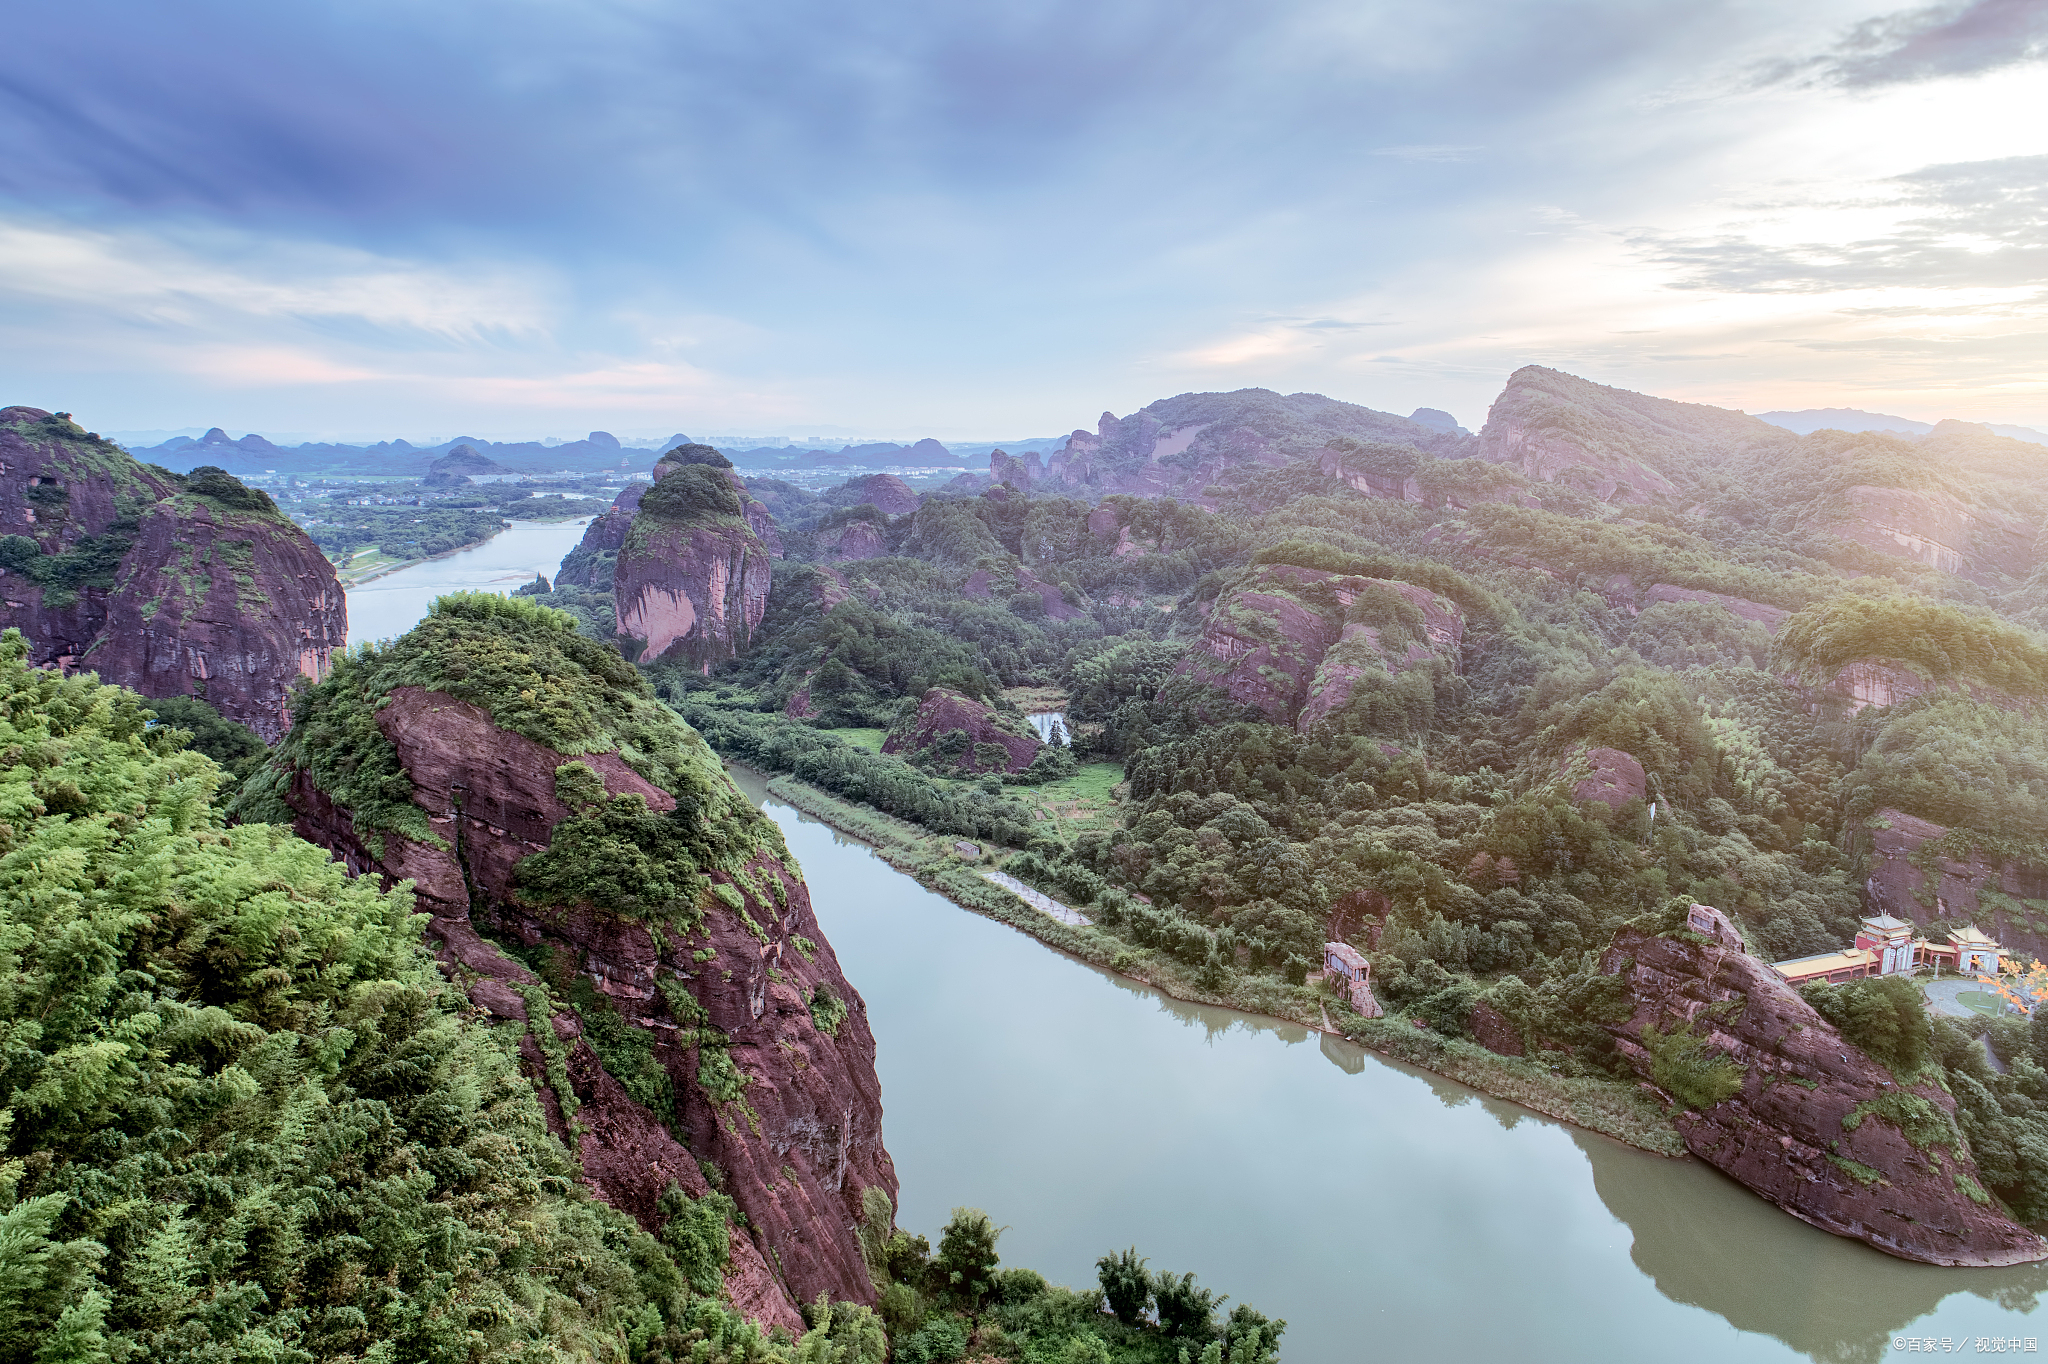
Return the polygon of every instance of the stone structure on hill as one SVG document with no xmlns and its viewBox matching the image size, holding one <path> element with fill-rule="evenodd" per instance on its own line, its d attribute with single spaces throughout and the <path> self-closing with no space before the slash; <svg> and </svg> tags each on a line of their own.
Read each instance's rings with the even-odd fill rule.
<svg viewBox="0 0 2048 1364">
<path fill-rule="evenodd" d="M 1695 934 L 1652 934 L 1632 926 L 1620 931 L 1599 963 L 1602 973 L 1620 977 L 1630 1015 L 1609 1027 L 1618 1049 L 1645 1081 L 1660 1088 L 1661 1056 L 1680 1038 L 1734 1067 L 1741 1087 L 1727 1099 L 1693 1110 L 1674 1095 L 1675 1125 L 1692 1153 L 1803 1221 L 1908 1260 L 1947 1266 L 2009 1266 L 2048 1258 L 2048 1242 L 2004 1216 L 1982 1191 L 1974 1159 L 1954 1124 L 1955 1100 L 1937 1084 L 1904 1084 L 1848 1041 L 1764 963 L 1727 943 Z M 1909 1110 L 1928 1119 L 1914 1128 L 1937 1127 L 1946 1137 L 1917 1146 L 1892 1115 Z"/>
<path fill-rule="evenodd" d="M 0 625 L 20 627 L 30 643 L 32 662 L 89 671 L 149 697 L 193 695 L 273 743 L 291 724 L 289 695 L 300 682 L 324 676 L 332 654 L 346 643 L 346 605 L 335 570 L 301 528 L 279 512 L 269 497 L 216 468 L 202 466 L 183 476 L 135 461 L 117 446 L 85 432 L 66 417 L 27 407 L 0 409 Z"/>
<path fill-rule="evenodd" d="M 864 1002 L 842 972 L 779 833 L 732 788 L 714 754 L 627 669 L 594 705 L 602 725 L 631 731 L 645 751 L 596 736 L 565 752 L 514 730 L 485 704 L 419 685 L 344 697 L 361 670 L 313 693 L 313 715 L 334 707 L 374 710 L 375 735 L 411 792 L 409 817 L 352 807 L 318 750 L 288 742 L 267 777 L 302 836 L 331 849 L 357 873 L 412 881 L 445 970 L 481 1009 L 527 1026 L 520 1053 L 553 1129 L 579 1157 L 586 1181 L 599 1196 L 657 1232 L 662 1194 L 673 1185 L 695 1199 L 708 1192 L 707 1171 L 745 1216 L 730 1232 L 729 1296 L 762 1325 L 803 1330 L 795 1305 L 819 1296 L 871 1304 L 875 1298 L 857 1232 L 867 1187 L 895 1196 L 896 1178 L 883 1141 L 881 1096 Z M 677 819 L 703 881 L 678 902 L 632 912 L 534 889 L 536 854 L 572 857 L 599 820 L 668 876 L 652 842 Z M 601 646 L 571 638 L 536 645 L 550 679 L 588 696 L 594 670 L 617 671 Z M 464 636 L 454 629 L 417 648 L 421 658 L 461 661 Z M 630 893 L 647 894 L 647 876 L 635 873 Z"/>
<path fill-rule="evenodd" d="M 1350 1006 L 1361 1016 L 1368 1019 L 1382 1017 L 1384 1012 L 1371 991 L 1370 962 L 1357 949 L 1344 942 L 1325 943 L 1324 970 L 1326 978 L 1334 982 L 1340 982 Z"/>
<path fill-rule="evenodd" d="M 915 714 L 890 731 L 881 750 L 886 754 L 900 754 L 964 773 L 1020 772 L 1028 768 L 1044 746 L 1026 722 L 1004 714 L 951 688 L 933 687 L 925 693 Z"/>
</svg>

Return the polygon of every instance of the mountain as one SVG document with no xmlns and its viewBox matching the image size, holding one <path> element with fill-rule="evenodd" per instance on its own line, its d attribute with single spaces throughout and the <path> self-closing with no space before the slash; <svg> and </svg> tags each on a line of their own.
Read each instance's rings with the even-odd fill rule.
<svg viewBox="0 0 2048 1364">
<path fill-rule="evenodd" d="M 1076 429 L 1047 460 L 1034 451 L 1018 457 L 999 450 L 991 455 L 991 478 L 1024 491 L 1099 495 L 1113 493 L 1200 499 L 1209 485 L 1314 460 L 1335 436 L 1407 445 L 1430 453 L 1454 457 L 1469 452 L 1471 439 L 1387 413 L 1309 393 L 1282 395 L 1262 388 L 1224 393 L 1189 393 L 1155 402 L 1123 419 L 1104 411 L 1094 433 Z"/>
<path fill-rule="evenodd" d="M 446 454 L 431 462 L 429 469 L 430 474 L 490 475 L 514 472 L 497 462 L 481 454 L 471 445 L 466 443 L 456 445 Z"/>
<path fill-rule="evenodd" d="M 1672 502 L 1726 461 L 1754 450 L 1782 448 L 1792 440 L 1782 429 L 1732 410 L 1667 400 L 1603 385 L 1533 364 L 1516 371 L 1492 406 L 1478 440 L 1480 457 L 1510 466 L 1534 482 L 1555 482 L 1572 486 L 1602 502 Z"/>
<path fill-rule="evenodd" d="M 1933 424 L 1895 416 L 1847 408 L 1823 408 L 1794 411 L 1780 411 L 1755 414 L 1758 419 L 1802 435 L 1818 430 L 1829 429 L 1851 432 L 1884 431 L 1923 436 L 1933 429 Z"/>
<path fill-rule="evenodd" d="M 272 742 L 289 726 L 288 696 L 301 679 L 319 679 L 346 638 L 346 606 L 334 569 L 302 529 L 280 513 L 270 499 L 217 467 L 202 465 L 184 477 L 140 462 L 61 415 L 19 405 L 0 412 L 0 624 L 20 627 L 29 640 L 32 661 L 89 670 L 150 697 L 195 696 Z M 194 442 L 193 449 L 219 450 L 224 440 Z"/>
<path fill-rule="evenodd" d="M 347 660 L 301 703 L 302 722 L 241 799 L 243 816 L 287 823 L 362 874 L 412 883 L 442 958 L 479 1008 L 521 1027 L 521 1058 L 542 1089 L 550 1128 L 576 1152 L 596 1193 L 653 1232 L 669 1216 L 670 1188 L 701 1201 L 715 1186 L 745 1215 L 731 1237 L 734 1301 L 760 1322 L 803 1329 L 795 1307 L 823 1293 L 851 1303 L 876 1300 L 858 1232 L 871 1188 L 893 1205 L 897 1180 L 884 1143 L 874 1044 L 860 996 L 841 971 L 778 829 L 734 788 L 711 752 L 612 648 L 579 637 L 560 615 L 515 599 L 464 593 L 440 599 L 425 622 L 375 656 Z M 655 486 L 680 486 L 694 465 Z"/>
<path fill-rule="evenodd" d="M 688 437 L 677 434 L 653 448 L 626 446 L 609 432 L 593 431 L 583 440 L 552 445 L 536 441 L 495 443 L 468 435 L 426 446 L 416 446 L 403 439 L 360 445 L 312 442 L 281 447 L 254 433 L 232 440 L 217 426 L 196 440 L 182 436 L 131 451 L 136 457 L 174 467 L 189 467 L 195 462 L 212 463 L 241 478 L 272 474 L 305 477 L 336 476 L 423 477 L 436 459 L 464 449 L 495 464 L 499 473 L 543 474 L 564 470 L 588 474 L 615 474 L 648 467 L 649 455 L 688 443 Z"/>
<path fill-rule="evenodd" d="M 1759 419 L 1803 435 L 1826 428 L 1851 432 L 1882 431 L 1921 436 L 1928 435 L 1937 429 L 1937 425 L 1912 419 L 1854 409 L 1826 408 L 1771 412 L 1756 414 Z M 1999 436 L 2039 445 L 2048 445 L 2048 434 L 2030 427 L 1990 423 L 1961 423 L 1976 426 Z"/>
</svg>

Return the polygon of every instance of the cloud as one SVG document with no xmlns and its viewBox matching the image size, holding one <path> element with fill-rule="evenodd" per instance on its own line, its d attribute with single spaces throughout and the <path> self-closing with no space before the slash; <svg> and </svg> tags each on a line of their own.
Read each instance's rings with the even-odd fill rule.
<svg viewBox="0 0 2048 1364">
<path fill-rule="evenodd" d="M 1899 12 L 1869 19 L 1851 28 L 1829 52 L 1797 61 L 1773 63 L 1764 69 L 1761 83 L 1806 82 L 1853 88 L 1869 88 L 1943 78 L 1977 75 L 2048 56 L 2048 7 L 2039 0 L 1973 0 Z"/>
<path fill-rule="evenodd" d="M 451 340 L 472 340 L 488 335 L 531 335 L 542 331 L 548 309 L 537 281 L 506 269 L 448 268 L 321 243 L 296 243 L 218 231 L 191 233 L 186 241 L 144 230 L 87 230 L 44 222 L 0 218 L 0 296 L 120 318 L 131 324 L 164 328 L 203 328 L 226 321 L 340 323 Z"/>
<path fill-rule="evenodd" d="M 1932 166 L 1871 185 L 1861 201 L 1787 202 L 1772 207 L 1824 230 L 1834 224 L 1839 232 L 1794 242 L 1770 241 L 1763 228 L 1774 224 L 1753 224 L 1751 230 L 1709 236 L 1645 231 L 1631 234 L 1634 245 L 1649 258 L 1678 271 L 1670 287 L 1740 293 L 1821 293 L 1874 289 L 2032 291 L 2048 283 L 2048 155 Z M 1835 218 L 1885 219 L 1884 231 L 1844 238 Z"/>
</svg>

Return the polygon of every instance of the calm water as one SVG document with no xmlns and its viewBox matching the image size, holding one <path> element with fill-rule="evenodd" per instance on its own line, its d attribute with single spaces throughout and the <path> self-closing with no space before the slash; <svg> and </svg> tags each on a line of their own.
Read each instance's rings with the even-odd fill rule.
<svg viewBox="0 0 2048 1364">
<path fill-rule="evenodd" d="M 1960 1271 L 1913 1265 L 1804 1226 L 1702 1164 L 1651 1157 L 1291 1025 L 1180 1003 L 1052 952 L 1019 933 L 951 905 L 828 828 L 765 796 L 759 776 L 735 768 L 735 778 L 783 826 L 846 973 L 863 994 L 878 1043 L 888 1142 L 902 1182 L 900 1224 L 935 1237 L 953 1205 L 982 1206 L 1004 1225 L 1003 1256 L 1073 1286 L 1092 1285 L 1097 1257 L 1134 1242 L 1155 1267 L 1184 1272 L 1290 1322 L 1283 1353 L 1289 1364 L 1341 1364 L 1361 1360 L 1872 1360 L 1893 1355 L 1894 1336 L 1948 1337 L 1974 1358 L 1977 1337 L 2048 1337 L 2048 1312 L 2035 1311 L 2048 1268 Z"/>
<path fill-rule="evenodd" d="M 517 521 L 487 542 L 442 558 L 429 560 L 353 588 L 346 592 L 349 644 L 401 636 L 425 616 L 429 602 L 446 593 L 459 590 L 482 590 L 506 593 L 532 580 L 539 573 L 554 578 L 563 557 L 580 542 L 588 518 L 566 522 Z"/>
</svg>

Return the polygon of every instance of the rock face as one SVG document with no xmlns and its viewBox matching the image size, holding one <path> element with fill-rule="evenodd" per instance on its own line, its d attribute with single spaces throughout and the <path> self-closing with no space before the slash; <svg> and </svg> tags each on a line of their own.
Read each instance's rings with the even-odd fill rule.
<svg viewBox="0 0 2048 1364">
<path fill-rule="evenodd" d="M 1023 721 L 1012 719 L 950 688 L 936 687 L 926 691 L 914 716 L 889 733 L 881 750 L 886 754 L 902 753 L 930 759 L 963 772 L 1019 772 L 1029 767 L 1044 745 Z"/>
<path fill-rule="evenodd" d="M 1615 809 L 1647 796 L 1646 775 L 1639 761 L 1626 752 L 1607 747 L 1591 747 L 1584 750 L 1565 765 L 1568 777 L 1583 768 L 1585 775 L 1577 777 L 1572 788 L 1572 799 L 1579 801 L 1600 801 Z"/>
<path fill-rule="evenodd" d="M 1858 485 L 1847 488 L 1842 497 L 1841 519 L 1829 527 L 1836 535 L 1880 553 L 1905 558 L 1991 587 L 2026 577 L 2033 567 L 2033 533 L 2018 517 L 1987 508 L 1969 506 L 1947 492 Z"/>
<path fill-rule="evenodd" d="M 1945 1266 L 2009 1265 L 2048 1258 L 2048 1243 L 1971 1196 L 1980 1187 L 1974 1160 L 1953 1124 L 1954 1099 L 1935 1084 L 1900 1087 L 1890 1072 L 1854 1047 L 1762 962 L 1721 941 L 1651 935 L 1625 927 L 1601 960 L 1602 973 L 1622 976 L 1633 1011 L 1626 1022 L 1610 1027 L 1619 1048 L 1647 1082 L 1656 1074 L 1644 1031 L 1652 1027 L 1665 1036 L 1685 1030 L 1744 1070 L 1739 1093 L 1701 1112 L 1680 1112 L 1674 1120 L 1690 1151 L 1794 1216 L 1827 1231 L 1860 1240 L 1900 1258 Z M 1881 1110 L 1904 1095 L 1930 1107 L 1947 1120 L 1948 1140 L 1921 1150 Z"/>
<path fill-rule="evenodd" d="M 1308 727 L 1341 715 L 1360 697 L 1366 679 L 1403 681 L 1427 694 L 1432 673 L 1438 665 L 1455 670 L 1463 635 L 1464 617 L 1456 605 L 1414 584 L 1280 564 L 1256 565 L 1217 600 L 1198 643 L 1176 667 L 1175 677 L 1216 686 L 1241 705 L 1257 708 L 1276 722 Z"/>
<path fill-rule="evenodd" d="M 1871 821 L 1871 852 L 1864 889 L 1871 910 L 1924 924 L 1931 919 L 1974 922 L 1991 934 L 2010 954 L 2022 958 L 2048 958 L 2048 935 L 2035 928 L 2028 913 L 2016 912 L 2016 901 L 2048 899 L 2048 869 L 1981 851 L 1959 856 L 1933 855 L 1931 877 L 1915 861 L 1930 861 L 1921 849 L 1946 837 L 1948 828 L 1890 808 L 1879 810 Z"/>
<path fill-rule="evenodd" d="M 740 480 L 728 470 L 694 463 L 671 463 L 667 458 L 657 467 L 658 481 L 643 495 L 618 555 L 614 575 L 614 595 L 619 634 L 645 642 L 641 662 L 670 661 L 705 670 L 742 652 L 762 620 L 771 584 L 769 549 L 746 517 Z"/>
<path fill-rule="evenodd" d="M 813 547 L 818 560 L 830 562 L 854 561 L 882 557 L 889 552 L 884 526 L 877 523 L 873 513 L 855 511 L 826 518 L 814 533 Z"/>
<path fill-rule="evenodd" d="M 595 591 L 609 591 L 613 586 L 617 555 L 624 545 L 641 500 L 651 485 L 635 481 L 618 494 L 611 508 L 590 523 L 577 547 L 564 559 L 555 581 L 557 587 L 573 586 Z"/>
<path fill-rule="evenodd" d="M 1630 574 L 1614 574 L 1596 589 L 1612 608 L 1634 618 L 1655 605 L 1670 603 L 1697 603 L 1721 607 L 1745 623 L 1757 625 L 1774 635 L 1790 613 L 1784 608 L 1736 596 L 1664 583 L 1655 583 L 1639 589 Z"/>
<path fill-rule="evenodd" d="M 1481 457 L 1509 465 L 1532 481 L 1567 483 L 1600 500 L 1619 503 L 1673 502 L 1694 473 L 1735 454 L 1766 446 L 1790 446 L 1796 439 L 1788 432 L 1736 411 L 1683 403 L 1611 388 L 1540 366 L 1528 366 L 1515 372 L 1491 409 L 1478 439 Z"/>
<path fill-rule="evenodd" d="M 660 1225 L 659 1200 L 671 1183 L 701 1197 L 706 1161 L 747 1219 L 733 1230 L 728 1292 L 755 1320 L 801 1329 L 794 1304 L 818 1295 L 869 1303 L 875 1299 L 856 1233 L 863 1188 L 880 1187 L 894 1200 L 896 1177 L 883 1141 L 873 1042 L 860 995 L 845 978 L 778 835 L 732 788 L 703 742 L 633 682 L 636 740 L 668 754 L 668 768 L 617 748 L 570 754 L 505 728 L 484 705 L 413 685 L 395 688 L 374 715 L 434 839 L 357 826 L 359 813 L 322 787 L 321 762 L 288 745 L 275 764 L 299 834 L 331 848 L 357 872 L 413 881 L 445 968 L 483 1009 L 529 1026 L 521 1049 L 556 1133 L 576 1147 L 591 1187 L 653 1231 Z M 725 851 L 701 866 L 710 882 L 690 913 L 635 914 L 536 899 L 520 889 L 520 863 L 565 837 L 564 823 L 593 818 L 585 801 L 632 796 Z M 552 954 L 548 1016 L 527 1017 L 541 981 L 529 964 Z M 634 1068 L 617 1074 L 606 1067 L 625 1032 Z M 666 1126 L 642 1097 L 657 1088 L 673 1097 Z M 566 1078 L 550 1081 L 549 1048 L 566 1050 Z M 579 1106 L 571 1126 L 557 1096 L 565 1084 Z M 584 766 L 584 788 L 563 786 L 570 762 Z M 610 1027 L 615 1041 L 592 1045 L 597 1023 Z M 576 668 L 553 662 L 550 671 L 580 682 Z M 498 944 L 525 948 L 523 963 Z M 316 692 L 315 713 L 334 698 Z"/>
<path fill-rule="evenodd" d="M 138 463 L 119 448 L 37 408 L 15 407 L 0 411 L 0 568 L 0 625 L 19 626 L 30 641 L 32 662 L 89 670 L 151 698 L 194 694 L 272 743 L 290 726 L 289 694 L 302 679 L 319 679 L 346 638 L 346 605 L 334 569 L 301 529 L 277 511 L 269 498 L 216 469 L 201 468 L 184 477 Z"/>
</svg>

